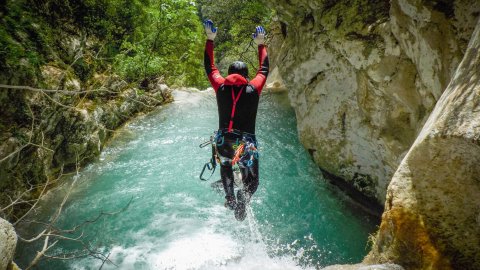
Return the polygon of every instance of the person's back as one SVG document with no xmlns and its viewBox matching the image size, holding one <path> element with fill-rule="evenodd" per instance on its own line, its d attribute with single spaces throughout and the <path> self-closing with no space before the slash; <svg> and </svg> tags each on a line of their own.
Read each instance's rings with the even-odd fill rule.
<svg viewBox="0 0 480 270">
<path fill-rule="evenodd" d="M 223 78 L 214 63 L 213 42 L 216 35 L 216 29 L 211 21 L 206 21 L 204 25 L 208 39 L 206 43 L 204 61 L 206 73 L 216 94 L 219 119 L 219 127 L 215 137 L 215 146 L 217 155 L 221 162 L 221 176 L 226 196 L 225 206 L 235 211 L 235 216 L 238 220 L 242 220 L 246 217 L 245 207 L 250 198 L 257 189 L 259 180 L 257 142 L 255 132 L 256 117 L 260 96 L 268 75 L 269 67 L 267 52 L 264 43 L 265 32 L 262 26 L 257 27 L 253 39 L 258 44 L 259 58 L 259 69 L 254 79 L 248 81 L 248 69 L 245 63 L 237 61 L 230 65 L 227 77 Z M 240 167 L 244 189 L 237 192 L 237 199 L 234 193 L 234 182 L 232 165 L 236 164 Z"/>
</svg>

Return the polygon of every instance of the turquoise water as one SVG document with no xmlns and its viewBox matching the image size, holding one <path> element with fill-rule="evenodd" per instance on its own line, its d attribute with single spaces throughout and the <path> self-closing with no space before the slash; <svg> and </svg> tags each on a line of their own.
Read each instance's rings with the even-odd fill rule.
<svg viewBox="0 0 480 270">
<path fill-rule="evenodd" d="M 76 185 L 58 223 L 58 227 L 67 228 L 96 217 L 102 211 L 117 211 L 133 199 L 127 210 L 115 215 L 103 217 L 84 228 L 84 239 L 106 255 L 116 265 L 106 262 L 101 269 L 288 269 L 317 268 L 331 264 L 359 262 L 366 253 L 367 236 L 375 230 L 375 222 L 340 196 L 325 183 L 318 169 L 298 141 L 294 111 L 289 106 L 286 94 L 266 94 L 262 96 L 258 114 L 257 131 L 260 147 L 260 185 L 252 200 L 247 219 L 242 222 L 236 221 L 232 212 L 223 207 L 223 195 L 209 185 L 220 177 L 218 171 L 209 182 L 198 181 L 198 177 L 203 165 L 209 158 L 209 147 L 201 149 L 197 146 L 209 137 L 217 124 L 215 99 L 211 92 L 177 92 L 175 102 L 128 124 L 104 151 L 99 161 L 82 170 L 76 178 Z M 99 269 L 103 262 L 91 257 L 65 261 L 43 261 L 39 269 Z M 49 214 L 61 197 L 60 191 L 45 200 L 37 219 Z M 70 241 L 61 241 L 48 252 L 55 254 L 69 253 L 80 248 Z M 20 245 L 17 260 L 22 267 L 34 254 L 32 249 Z M 40 228 L 22 228 L 33 232 Z"/>
</svg>

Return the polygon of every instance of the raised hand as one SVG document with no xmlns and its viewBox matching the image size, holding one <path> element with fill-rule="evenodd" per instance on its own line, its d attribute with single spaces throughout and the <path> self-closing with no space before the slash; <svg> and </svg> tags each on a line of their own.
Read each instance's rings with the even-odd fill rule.
<svg viewBox="0 0 480 270">
<path fill-rule="evenodd" d="M 207 20 L 203 22 L 205 30 L 208 39 L 213 41 L 215 38 L 217 33 L 217 28 L 213 26 L 213 22 L 211 20 Z"/>
<path fill-rule="evenodd" d="M 256 32 L 252 35 L 254 42 L 258 45 L 263 45 L 265 40 L 265 36 L 266 34 L 265 29 L 261 26 L 257 26 L 256 28 Z"/>
</svg>

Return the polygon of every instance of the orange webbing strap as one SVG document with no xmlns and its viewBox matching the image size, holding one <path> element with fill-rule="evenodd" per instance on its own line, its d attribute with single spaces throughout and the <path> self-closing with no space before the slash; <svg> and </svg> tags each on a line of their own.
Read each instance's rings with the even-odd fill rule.
<svg viewBox="0 0 480 270">
<path fill-rule="evenodd" d="M 243 153 L 244 148 L 244 144 L 241 144 L 237 149 L 235 152 L 234 156 L 232 160 L 232 165 L 235 165 L 240 159 Z"/>
</svg>

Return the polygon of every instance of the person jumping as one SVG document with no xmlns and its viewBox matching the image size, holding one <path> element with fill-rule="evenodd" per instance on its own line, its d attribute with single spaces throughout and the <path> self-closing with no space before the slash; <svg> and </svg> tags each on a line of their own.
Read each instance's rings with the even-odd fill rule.
<svg viewBox="0 0 480 270">
<path fill-rule="evenodd" d="M 204 64 L 207 76 L 216 94 L 219 122 L 219 127 L 215 137 L 215 142 L 217 154 L 220 160 L 220 174 L 226 197 L 225 206 L 234 211 L 237 220 L 244 220 L 246 216 L 246 207 L 259 184 L 259 162 L 255 132 L 255 125 L 259 99 L 269 72 L 269 64 L 266 47 L 264 43 L 265 37 L 265 29 L 261 26 L 257 26 L 252 38 L 258 46 L 259 68 L 255 77 L 249 81 L 247 64 L 237 60 L 228 67 L 228 76 L 224 78 L 216 67 L 214 61 L 214 41 L 217 29 L 211 20 L 206 20 L 204 25 L 207 38 L 204 56 Z M 243 189 L 238 191 L 236 198 L 234 191 L 234 179 L 232 166 L 236 164 L 239 166 L 242 177 Z"/>
</svg>

